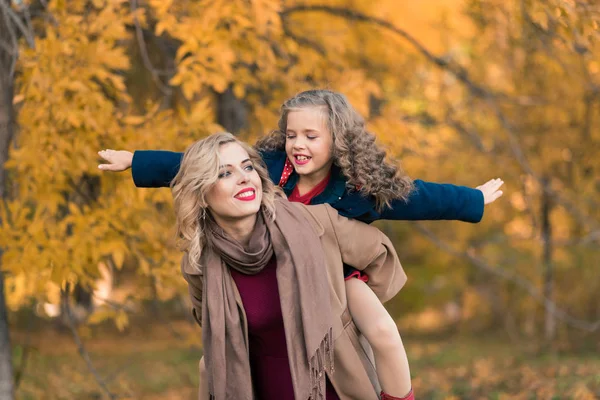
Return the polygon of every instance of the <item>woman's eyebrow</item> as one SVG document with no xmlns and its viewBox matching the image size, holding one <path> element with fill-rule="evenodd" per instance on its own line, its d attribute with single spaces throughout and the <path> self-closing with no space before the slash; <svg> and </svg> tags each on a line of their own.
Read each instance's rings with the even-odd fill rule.
<svg viewBox="0 0 600 400">
<path fill-rule="evenodd" d="M 222 164 L 224 165 L 219 165 L 219 168 L 233 167 L 232 166 L 231 164 Z M 242 164 L 248 163 L 246 162 L 250 162 L 252 161 L 248 158 L 240 162 L 240 166 Z"/>
</svg>

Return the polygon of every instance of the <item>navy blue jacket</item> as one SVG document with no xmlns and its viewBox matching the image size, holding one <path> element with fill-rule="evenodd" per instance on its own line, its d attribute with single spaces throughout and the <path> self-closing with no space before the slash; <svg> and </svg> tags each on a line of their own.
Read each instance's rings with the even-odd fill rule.
<svg viewBox="0 0 600 400">
<path fill-rule="evenodd" d="M 484 206 L 483 194 L 480 190 L 448 184 L 439 184 L 415 180 L 415 188 L 407 201 L 395 200 L 381 211 L 377 211 L 374 196 L 367 197 L 347 186 L 345 179 L 339 168 L 333 165 L 330 182 L 324 191 L 312 200 L 312 204 L 328 203 L 343 216 L 369 223 L 379 219 L 392 220 L 458 220 L 468 222 L 479 222 L 483 216 Z M 168 187 L 178 172 L 183 153 L 164 151 L 143 150 L 145 151 L 135 151 L 132 163 L 132 176 L 136 187 Z M 267 167 L 272 181 L 278 183 L 283 171 L 286 155 L 283 151 L 260 153 Z M 289 197 L 298 180 L 298 176 L 294 171 L 283 188 Z"/>
</svg>

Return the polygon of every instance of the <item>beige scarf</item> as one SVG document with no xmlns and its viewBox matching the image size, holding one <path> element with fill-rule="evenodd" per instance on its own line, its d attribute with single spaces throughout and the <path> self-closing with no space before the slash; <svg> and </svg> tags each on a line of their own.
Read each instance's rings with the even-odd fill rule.
<svg viewBox="0 0 600 400">
<path fill-rule="evenodd" d="M 254 399 L 247 343 L 243 334 L 241 313 L 236 304 L 233 280 L 228 267 L 245 274 L 255 274 L 261 271 L 274 254 L 277 262 L 277 278 L 290 366 L 295 398 L 299 400 L 319 400 L 325 397 L 325 372 L 333 372 L 333 355 L 332 320 L 328 279 L 325 266 L 325 258 L 319 238 L 302 213 L 286 200 L 276 200 L 276 220 L 272 221 L 260 211 L 249 245 L 244 247 L 228 236 L 213 222 L 208 222 L 207 237 L 208 245 L 203 251 L 200 262 L 204 273 L 202 302 L 203 342 L 209 390 L 212 400 Z"/>
</svg>

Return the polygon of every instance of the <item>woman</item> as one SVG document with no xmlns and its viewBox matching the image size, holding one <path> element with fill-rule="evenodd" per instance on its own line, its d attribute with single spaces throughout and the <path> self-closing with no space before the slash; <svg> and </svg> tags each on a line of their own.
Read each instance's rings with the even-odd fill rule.
<svg viewBox="0 0 600 400">
<path fill-rule="evenodd" d="M 309 90 L 292 97 L 282 105 L 278 129 L 258 142 L 256 146 L 268 168 L 271 179 L 282 187 L 290 201 L 306 204 L 330 204 L 343 216 L 369 222 L 379 219 L 456 219 L 472 222 L 480 221 L 485 204 L 490 204 L 503 194 L 499 189 L 503 182 L 497 178 L 476 189 L 411 180 L 393 163 L 385 159 L 385 151 L 378 146 L 373 135 L 366 130 L 364 120 L 342 94 L 326 90 Z M 403 344 L 394 321 L 364 282 L 368 277 L 349 267 L 345 267 L 346 291 L 351 316 L 372 347 L 384 398 L 400 398 L 411 389 L 410 374 Z M 133 180 L 137 186 L 165 186 L 172 180 L 182 158 L 179 153 L 148 151 L 124 152 L 104 151 L 99 154 L 111 163 L 102 165 L 102 169 L 117 171 L 132 167 Z"/>
<path fill-rule="evenodd" d="M 183 275 L 188 282 L 196 319 L 202 325 L 208 391 L 214 399 L 377 399 L 380 389 L 372 362 L 359 340 L 359 336 L 347 310 L 343 272 L 344 262 L 368 273 L 371 290 L 384 302 L 393 297 L 407 280 L 388 238 L 375 228 L 340 216 L 328 205 L 307 207 L 298 203 L 290 203 L 280 197 L 257 153 L 252 149 L 229 134 L 216 134 L 194 144 L 186 152 L 172 186 L 179 236 L 187 253 L 182 264 Z"/>
</svg>

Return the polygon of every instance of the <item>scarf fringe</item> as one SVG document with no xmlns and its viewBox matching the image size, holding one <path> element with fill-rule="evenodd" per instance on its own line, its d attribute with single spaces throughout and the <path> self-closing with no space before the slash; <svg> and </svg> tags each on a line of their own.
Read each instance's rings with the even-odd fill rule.
<svg viewBox="0 0 600 400">
<path fill-rule="evenodd" d="M 309 400 L 324 400 L 325 396 L 326 378 L 328 373 L 332 374 L 334 371 L 334 363 L 333 340 L 332 328 L 330 327 L 327 333 L 321 342 L 319 347 L 309 361 L 309 367 L 311 379 L 311 392 Z"/>
</svg>

